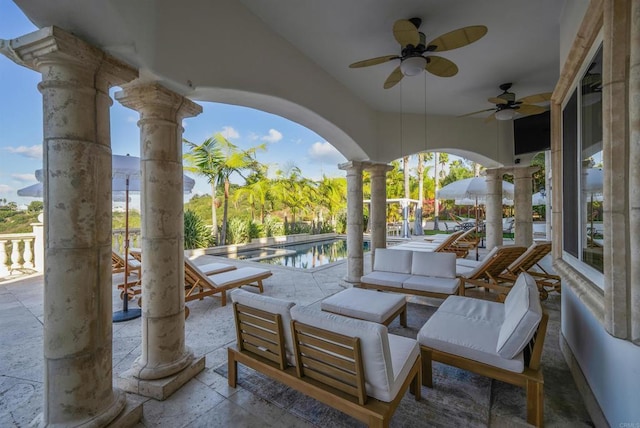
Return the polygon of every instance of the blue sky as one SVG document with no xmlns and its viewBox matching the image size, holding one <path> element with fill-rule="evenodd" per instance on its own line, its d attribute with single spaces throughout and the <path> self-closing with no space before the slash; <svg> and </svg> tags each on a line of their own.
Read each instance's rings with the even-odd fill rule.
<svg viewBox="0 0 640 428">
<path fill-rule="evenodd" d="M 248 148 L 261 143 L 267 143 L 267 150 L 258 154 L 258 160 L 269 165 L 271 175 L 280 167 L 292 162 L 302 170 L 303 175 L 312 179 L 318 179 L 324 174 L 328 176 L 344 176 L 344 172 L 337 169 L 337 164 L 346 160 L 333 147 L 314 132 L 284 118 L 248 108 L 215 103 L 199 102 L 204 112 L 197 117 L 184 120 L 184 137 L 197 144 L 217 132 L 222 132 L 230 141 L 242 148 Z M 17 189 L 36 183 L 34 171 L 42 167 L 42 98 L 37 88 L 40 77 L 39 73 L 20 66 L 0 54 L 0 197 L 21 204 L 27 204 L 35 199 L 17 197 Z M 139 156 L 139 130 L 137 126 L 138 113 L 122 106 L 115 100 L 111 109 L 111 138 L 113 153 Z M 10 0 L 0 0 L 0 39 L 12 39 L 37 29 Z M 205 179 L 190 174 L 197 180 L 193 193 L 209 193 L 209 186 Z"/>
</svg>

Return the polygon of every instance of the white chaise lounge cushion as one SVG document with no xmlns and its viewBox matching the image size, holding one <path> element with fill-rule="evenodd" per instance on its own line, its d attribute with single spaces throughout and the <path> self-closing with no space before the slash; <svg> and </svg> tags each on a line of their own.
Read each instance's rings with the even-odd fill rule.
<svg viewBox="0 0 640 428">
<path fill-rule="evenodd" d="M 496 246 L 484 257 L 482 261 L 475 266 L 469 266 L 457 265 L 456 270 L 457 274 L 466 278 L 471 278 L 478 273 L 484 269 L 486 264 L 498 251 L 502 247 Z"/>
<path fill-rule="evenodd" d="M 292 318 L 302 323 L 350 337 L 356 337 L 360 338 L 362 356 L 364 361 L 366 391 L 367 395 L 385 402 L 390 402 L 397 394 L 407 374 L 419 355 L 419 346 L 415 340 L 388 334 L 386 326 L 377 323 L 349 318 L 340 315 L 324 312 L 301 306 L 295 306 L 291 311 Z M 394 347 L 392 352 L 390 346 Z"/>
<path fill-rule="evenodd" d="M 195 265 L 198 269 L 204 273 L 204 275 L 211 275 L 228 271 L 236 269 L 231 265 L 224 263 L 220 263 L 214 262 L 216 263 L 210 263 L 202 265 Z"/>
<path fill-rule="evenodd" d="M 422 291 L 433 293 L 446 294 L 452 295 L 457 293 L 461 282 L 460 278 L 446 278 L 414 275 L 402 283 L 403 289 Z M 455 258 L 455 253 L 448 253 L 454 256 Z"/>
<path fill-rule="evenodd" d="M 521 273 L 518 277 L 514 285 L 508 294 L 504 304 L 504 321 L 499 333 L 496 350 L 498 354 L 505 358 L 513 358 L 516 354 L 520 353 L 532 338 L 542 317 L 542 308 L 540 303 L 539 294 L 535 280 L 528 273 Z"/>
<path fill-rule="evenodd" d="M 495 351 L 501 326 L 504 320 L 504 309 L 503 304 L 471 298 L 458 296 L 449 296 L 420 330 L 417 337 L 420 344 L 434 349 L 480 362 L 514 372 L 521 373 L 524 369 L 524 361 L 522 353 L 510 359 L 504 358 Z"/>
<path fill-rule="evenodd" d="M 446 278 L 456 278 L 456 257 L 455 253 L 444 253 L 414 252 L 412 256 L 411 273 L 413 275 L 419 275 Z"/>
<path fill-rule="evenodd" d="M 243 267 L 238 269 L 222 273 L 212 275 L 208 275 L 208 277 L 216 286 L 221 287 L 225 286 L 231 283 L 235 283 L 238 281 L 244 281 L 247 285 L 263 277 L 270 270 L 261 268 L 247 267 Z"/>
<path fill-rule="evenodd" d="M 287 361 L 292 365 L 295 365 L 295 361 L 292 335 L 290 326 L 291 320 L 291 309 L 295 304 L 294 302 L 275 298 L 255 293 L 249 292 L 238 288 L 233 290 L 229 294 L 231 300 L 245 306 L 257 309 L 274 314 L 280 314 L 285 338 L 285 349 Z"/>
<path fill-rule="evenodd" d="M 375 251 L 375 259 L 372 271 L 380 271 L 404 274 L 411 274 L 412 251 L 406 250 L 394 250 L 383 248 L 377 248 Z"/>
</svg>

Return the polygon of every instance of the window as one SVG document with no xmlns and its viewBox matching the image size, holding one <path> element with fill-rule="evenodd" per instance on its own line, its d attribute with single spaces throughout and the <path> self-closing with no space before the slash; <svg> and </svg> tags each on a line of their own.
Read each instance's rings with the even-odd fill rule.
<svg viewBox="0 0 640 428">
<path fill-rule="evenodd" d="M 563 109 L 563 250 L 596 271 L 603 272 L 603 240 L 606 232 L 603 227 L 603 175 L 602 138 L 603 134 L 602 115 L 602 47 L 600 46 L 590 62 L 579 83 L 579 88 L 575 90 Z"/>
</svg>

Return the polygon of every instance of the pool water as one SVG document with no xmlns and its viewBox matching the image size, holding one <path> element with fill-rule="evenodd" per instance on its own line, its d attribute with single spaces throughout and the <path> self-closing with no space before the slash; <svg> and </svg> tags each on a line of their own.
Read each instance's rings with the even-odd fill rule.
<svg viewBox="0 0 640 428">
<path fill-rule="evenodd" d="M 347 258 L 347 247 L 346 240 L 342 239 L 332 239 L 328 240 L 281 246 L 275 246 L 227 255 L 228 258 L 252 261 L 256 261 L 262 263 L 302 269 L 311 269 L 338 261 L 343 260 Z M 365 241 L 363 247 L 364 252 L 369 250 L 369 242 Z"/>
</svg>

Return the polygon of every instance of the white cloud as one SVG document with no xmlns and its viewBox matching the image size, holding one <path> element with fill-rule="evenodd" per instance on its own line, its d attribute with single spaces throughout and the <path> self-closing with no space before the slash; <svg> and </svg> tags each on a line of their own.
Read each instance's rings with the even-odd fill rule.
<svg viewBox="0 0 640 428">
<path fill-rule="evenodd" d="M 327 163 L 332 163 L 337 164 L 346 161 L 346 158 L 336 149 L 328 142 L 317 142 L 313 143 L 308 152 L 310 157 L 312 161 L 316 162 Z"/>
<path fill-rule="evenodd" d="M 220 132 L 224 138 L 228 139 L 237 139 L 241 136 L 240 135 L 237 130 L 230 126 L 225 126 L 221 132 Z"/>
<path fill-rule="evenodd" d="M 259 139 L 260 138 L 259 135 L 253 132 L 250 132 L 248 139 L 251 141 L 255 141 Z"/>
<path fill-rule="evenodd" d="M 133 115 L 131 115 L 126 117 L 126 122 L 131 123 L 136 123 L 136 125 L 139 119 L 139 116 Z"/>
<path fill-rule="evenodd" d="M 5 184 L 0 184 L 0 193 L 8 193 L 12 191 L 13 190 L 12 187 L 9 186 Z"/>
<path fill-rule="evenodd" d="M 11 177 L 18 181 L 23 182 L 32 182 L 36 179 L 34 174 L 11 174 Z"/>
<path fill-rule="evenodd" d="M 15 147 L 9 146 L 4 149 L 14 154 L 18 154 L 25 157 L 36 159 L 42 159 L 42 145 L 34 145 L 29 147 L 25 146 L 21 146 Z"/>
<path fill-rule="evenodd" d="M 260 139 L 268 143 L 275 143 L 281 140 L 283 137 L 282 133 L 274 129 L 270 129 L 268 133 L 269 134 L 264 136 Z"/>
</svg>

